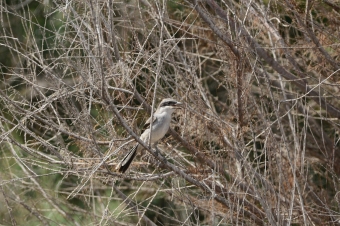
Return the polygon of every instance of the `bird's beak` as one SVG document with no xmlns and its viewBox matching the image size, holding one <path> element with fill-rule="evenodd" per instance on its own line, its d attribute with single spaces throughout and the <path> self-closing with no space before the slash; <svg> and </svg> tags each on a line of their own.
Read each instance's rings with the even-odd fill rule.
<svg viewBox="0 0 340 226">
<path fill-rule="evenodd" d="M 183 103 L 179 102 L 178 102 L 173 106 L 176 108 L 182 108 L 184 106 Z"/>
</svg>

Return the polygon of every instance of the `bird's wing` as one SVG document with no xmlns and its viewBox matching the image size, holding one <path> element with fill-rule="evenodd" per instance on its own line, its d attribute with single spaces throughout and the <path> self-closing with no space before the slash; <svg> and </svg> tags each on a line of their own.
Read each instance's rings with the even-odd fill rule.
<svg viewBox="0 0 340 226">
<path fill-rule="evenodd" d="M 145 130 L 149 128 L 151 123 L 151 116 L 146 122 L 143 127 L 143 130 Z M 154 115 L 153 117 L 152 124 L 154 124 L 157 120 L 157 119 Z"/>
</svg>

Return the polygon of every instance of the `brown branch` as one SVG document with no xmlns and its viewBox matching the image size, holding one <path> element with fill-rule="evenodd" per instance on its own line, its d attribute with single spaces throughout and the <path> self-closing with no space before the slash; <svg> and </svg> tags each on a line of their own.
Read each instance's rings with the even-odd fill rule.
<svg viewBox="0 0 340 226">
<path fill-rule="evenodd" d="M 243 59 L 238 59 L 236 63 L 236 67 L 237 77 L 236 75 L 237 81 L 237 104 L 238 114 L 239 132 L 237 133 L 241 133 L 242 129 L 242 127 L 246 124 L 244 123 L 243 108 L 243 103 L 242 99 L 243 95 L 243 78 L 244 68 Z"/>
<path fill-rule="evenodd" d="M 331 104 L 327 102 L 325 98 L 322 97 L 322 95 L 313 89 L 309 88 L 308 84 L 294 75 L 288 71 L 282 66 L 261 47 L 251 36 L 245 28 L 241 26 L 238 26 L 235 22 L 236 25 L 236 29 L 240 31 L 242 36 L 244 37 L 248 44 L 254 52 L 270 65 L 274 70 L 280 74 L 285 78 L 290 81 L 294 84 L 310 98 L 312 99 L 324 109 L 330 116 L 335 117 L 340 119 L 340 110 Z M 211 0 L 206 0 L 209 4 L 222 19 L 226 21 L 234 20 L 228 16 L 225 11 L 224 11 L 217 5 L 215 1 Z M 223 40 L 225 37 L 220 35 L 220 30 L 212 23 L 211 19 L 205 16 L 201 18 L 206 21 L 211 28 L 221 39 L 227 43 L 229 39 Z M 197 4 L 195 8 L 198 12 L 202 11 L 201 7 Z"/>
<path fill-rule="evenodd" d="M 286 0 L 286 3 L 293 13 L 299 25 L 305 29 L 308 34 L 310 39 L 312 40 L 315 45 L 317 50 L 319 50 L 319 51 L 329 63 L 333 66 L 335 70 L 338 70 L 340 68 L 339 64 L 335 61 L 333 59 L 323 47 L 318 39 L 315 35 L 315 34 L 310 27 L 307 26 L 310 25 L 313 23 L 310 19 L 306 18 L 306 23 L 303 23 L 299 15 L 295 12 L 294 8 L 290 2 Z"/>
<path fill-rule="evenodd" d="M 125 194 L 116 187 L 116 185 L 112 184 L 113 188 L 120 198 L 125 202 L 127 206 L 131 208 L 137 213 L 138 213 L 138 208 L 136 203 L 125 195 Z M 151 221 L 148 217 L 143 214 L 142 218 L 146 224 L 146 225 L 157 226 L 156 224 Z"/>
<path fill-rule="evenodd" d="M 194 7 L 204 21 L 209 25 L 212 30 L 221 40 L 225 42 L 230 49 L 238 60 L 240 58 L 240 54 L 238 50 L 235 46 L 231 39 L 231 37 L 229 37 L 224 33 L 223 33 L 220 31 L 212 20 L 208 13 L 198 4 L 197 0 L 194 0 Z"/>
<path fill-rule="evenodd" d="M 340 12 L 340 6 L 337 5 L 328 0 L 323 0 L 323 2 L 333 8 L 335 11 Z"/>
<path fill-rule="evenodd" d="M 9 217 L 11 220 L 12 225 L 15 226 L 17 225 L 17 223 L 14 218 L 12 214 L 12 209 L 9 204 L 8 200 L 7 195 L 6 195 L 2 185 L 0 185 L 0 190 L 2 194 L 5 201 L 5 202 L 7 209 L 7 210 Z M 0 181 L 3 181 L 1 177 L 0 176 Z"/>
</svg>

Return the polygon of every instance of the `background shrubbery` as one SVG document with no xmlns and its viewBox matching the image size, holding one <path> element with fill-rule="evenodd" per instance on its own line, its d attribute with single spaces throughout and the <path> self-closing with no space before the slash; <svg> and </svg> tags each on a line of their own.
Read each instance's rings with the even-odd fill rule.
<svg viewBox="0 0 340 226">
<path fill-rule="evenodd" d="M 1 131 L 0 174 L 0 224 L 8 225 L 340 225 L 339 203 L 340 147 L 339 141 L 340 89 L 340 2 L 331 0 L 237 1 L 192 0 L 94 1 L 7 1 L 0 2 L 0 80 L 0 127 Z M 160 100 L 170 96 L 186 104 L 185 109 L 175 112 L 170 132 L 156 147 L 161 155 L 153 156 L 154 149 L 147 150 L 139 155 L 129 171 L 122 176 L 113 169 L 133 143 L 128 141 L 141 132 L 141 127 Z"/>
</svg>

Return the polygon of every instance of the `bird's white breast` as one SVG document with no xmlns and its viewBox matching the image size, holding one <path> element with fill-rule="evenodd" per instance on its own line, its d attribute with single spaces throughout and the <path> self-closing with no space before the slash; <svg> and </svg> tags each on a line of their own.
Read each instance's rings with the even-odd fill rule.
<svg viewBox="0 0 340 226">
<path fill-rule="evenodd" d="M 152 125 L 151 144 L 152 144 L 163 138 L 167 132 L 169 128 L 171 120 L 171 114 L 167 114 L 166 112 L 163 112 L 159 113 L 155 113 L 154 115 L 157 119 Z M 145 130 L 141 137 L 142 140 L 147 143 L 149 138 L 150 129 L 148 128 L 149 129 Z"/>
</svg>

